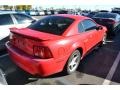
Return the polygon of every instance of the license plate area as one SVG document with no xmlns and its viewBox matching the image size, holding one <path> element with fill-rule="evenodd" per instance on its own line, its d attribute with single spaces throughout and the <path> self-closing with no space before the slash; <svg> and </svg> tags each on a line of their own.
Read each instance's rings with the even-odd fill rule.
<svg viewBox="0 0 120 90">
<path fill-rule="evenodd" d="M 25 38 L 15 35 L 12 41 L 12 44 L 20 49 L 25 49 L 26 45 L 25 47 L 26 44 L 25 43 Z"/>
<path fill-rule="evenodd" d="M 26 53 L 31 54 L 29 55 L 33 55 L 33 47 L 36 43 L 37 45 L 37 41 L 30 39 L 26 37 L 22 37 L 24 36 L 14 34 L 12 41 L 11 39 L 12 45 L 25 52 Z"/>
</svg>

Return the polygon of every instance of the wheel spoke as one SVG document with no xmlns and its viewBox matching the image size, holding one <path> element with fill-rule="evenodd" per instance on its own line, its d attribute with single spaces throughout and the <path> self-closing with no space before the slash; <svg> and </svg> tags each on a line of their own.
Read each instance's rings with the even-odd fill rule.
<svg viewBox="0 0 120 90">
<path fill-rule="evenodd" d="M 69 65 L 69 69 L 72 71 L 75 69 L 78 63 L 77 59 L 78 59 L 79 56 L 77 54 L 72 60 Z"/>
<path fill-rule="evenodd" d="M 71 71 L 73 69 L 73 65 L 70 65 L 69 68 Z"/>
<path fill-rule="evenodd" d="M 106 44 L 106 35 L 104 35 L 103 40 L 103 44 Z"/>
</svg>

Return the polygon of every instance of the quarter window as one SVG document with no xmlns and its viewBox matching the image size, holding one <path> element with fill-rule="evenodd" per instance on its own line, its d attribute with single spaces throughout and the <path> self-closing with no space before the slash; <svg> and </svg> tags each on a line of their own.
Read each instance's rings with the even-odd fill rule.
<svg viewBox="0 0 120 90">
<path fill-rule="evenodd" d="M 84 32 L 85 30 L 81 22 L 80 24 L 79 22 L 78 27 L 78 31 L 80 32 Z"/>
<path fill-rule="evenodd" d="M 87 31 L 92 30 L 96 28 L 96 25 L 93 21 L 89 20 L 85 20 L 82 22 L 85 29 L 85 31 Z"/>
</svg>

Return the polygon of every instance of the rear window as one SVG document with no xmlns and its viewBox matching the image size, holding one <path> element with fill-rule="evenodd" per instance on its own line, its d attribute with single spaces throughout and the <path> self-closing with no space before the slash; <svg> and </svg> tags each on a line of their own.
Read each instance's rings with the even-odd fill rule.
<svg viewBox="0 0 120 90">
<path fill-rule="evenodd" d="M 112 11 L 112 13 L 116 13 L 120 14 L 120 11 Z"/>
<path fill-rule="evenodd" d="M 98 13 L 100 14 L 97 14 L 93 17 L 104 18 L 111 18 L 115 19 L 116 18 L 116 14 L 103 13 Z"/>
<path fill-rule="evenodd" d="M 59 35 L 63 34 L 66 29 L 74 22 L 74 19 L 69 18 L 65 17 L 57 16 L 50 16 L 48 17 L 47 17 L 38 21 L 34 23 L 29 26 L 28 27 L 28 28 L 38 31 L 42 32 L 49 33 L 57 35 Z"/>
</svg>

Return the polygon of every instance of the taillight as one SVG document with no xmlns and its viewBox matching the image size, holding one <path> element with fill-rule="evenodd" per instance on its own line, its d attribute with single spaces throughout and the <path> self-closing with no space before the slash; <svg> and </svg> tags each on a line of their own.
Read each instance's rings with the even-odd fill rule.
<svg viewBox="0 0 120 90">
<path fill-rule="evenodd" d="M 110 21 L 112 22 L 108 22 L 108 24 L 115 24 L 117 22 L 114 21 Z"/>
<path fill-rule="evenodd" d="M 114 24 L 117 23 L 113 20 L 111 20 L 106 23 L 110 24 Z"/>
<path fill-rule="evenodd" d="M 10 40 L 13 39 L 13 34 L 14 33 L 10 32 L 9 37 Z"/>
<path fill-rule="evenodd" d="M 48 47 L 40 46 L 34 46 L 33 48 L 33 52 L 34 56 L 38 57 L 42 59 L 46 59 L 51 58 L 53 57 L 51 52 L 49 48 Z"/>
</svg>

